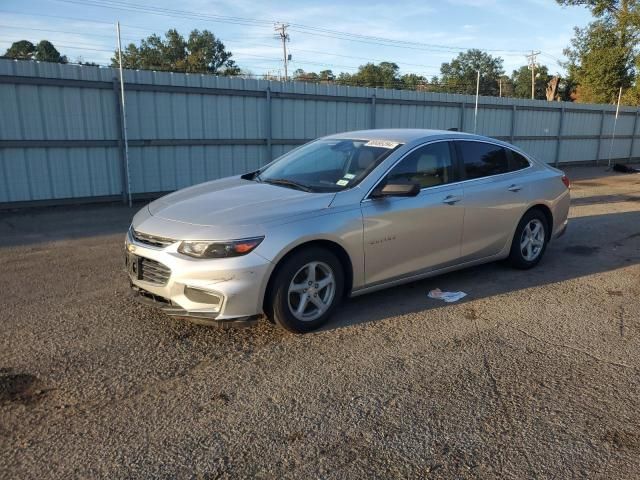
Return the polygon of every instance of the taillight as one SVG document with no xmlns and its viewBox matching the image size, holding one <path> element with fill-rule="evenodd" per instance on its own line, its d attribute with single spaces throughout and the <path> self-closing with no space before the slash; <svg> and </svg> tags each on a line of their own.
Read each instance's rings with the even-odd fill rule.
<svg viewBox="0 0 640 480">
<path fill-rule="evenodd" d="M 568 189 L 570 189 L 570 182 L 569 178 L 565 175 L 563 175 L 561 179 L 562 179 L 562 181 L 567 188 Z"/>
</svg>

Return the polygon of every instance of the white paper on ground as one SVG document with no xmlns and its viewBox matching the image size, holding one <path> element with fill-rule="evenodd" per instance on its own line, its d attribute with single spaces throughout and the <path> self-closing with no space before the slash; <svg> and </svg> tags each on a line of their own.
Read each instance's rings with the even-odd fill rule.
<svg viewBox="0 0 640 480">
<path fill-rule="evenodd" d="M 457 291 L 459 292 L 444 292 L 439 289 L 435 289 L 428 292 L 428 297 L 435 299 L 439 299 L 443 300 L 448 303 L 456 302 L 467 295 L 465 292 Z"/>
</svg>

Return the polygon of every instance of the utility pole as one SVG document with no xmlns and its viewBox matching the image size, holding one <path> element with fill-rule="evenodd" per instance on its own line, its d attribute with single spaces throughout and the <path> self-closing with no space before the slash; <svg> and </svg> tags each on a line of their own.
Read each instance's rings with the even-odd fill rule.
<svg viewBox="0 0 640 480">
<path fill-rule="evenodd" d="M 480 79 L 480 77 L 481 73 L 479 69 L 477 72 L 476 94 L 475 102 L 474 117 L 474 134 L 476 133 L 477 129 L 478 104 L 479 93 Z"/>
<path fill-rule="evenodd" d="M 290 25 L 283 23 L 275 25 L 274 29 L 278 34 L 282 42 L 283 50 L 284 72 L 284 77 L 286 82 L 288 79 L 288 62 L 289 58 L 287 54 L 287 49 L 286 44 L 289 40 L 289 34 L 285 31 Z"/>
<path fill-rule="evenodd" d="M 536 59 L 537 61 L 537 56 L 541 53 L 540 51 L 536 52 L 532 50 L 530 55 L 525 56 L 528 60 L 528 67 L 531 71 L 531 81 L 532 79 L 531 88 L 531 99 L 535 99 L 535 70 L 537 66 Z"/>
<path fill-rule="evenodd" d="M 122 130 L 124 146 L 126 171 L 128 202 L 129 207 L 132 207 L 131 181 L 130 177 L 129 158 L 127 124 L 126 109 L 124 83 L 121 41 L 120 24 L 118 20 L 116 24 L 117 43 L 118 51 L 119 74 L 120 80 L 121 105 L 122 123 Z"/>
<path fill-rule="evenodd" d="M 612 151 L 615 138 L 617 122 L 618 120 L 620 103 L 622 94 L 622 85 L 619 90 L 618 100 L 617 103 L 615 117 L 614 122 L 609 151 L 608 160 L 608 170 L 612 169 L 611 168 L 611 163 Z"/>
<path fill-rule="evenodd" d="M 499 78 L 499 97 L 502 97 L 502 80 L 503 79 Z"/>
</svg>

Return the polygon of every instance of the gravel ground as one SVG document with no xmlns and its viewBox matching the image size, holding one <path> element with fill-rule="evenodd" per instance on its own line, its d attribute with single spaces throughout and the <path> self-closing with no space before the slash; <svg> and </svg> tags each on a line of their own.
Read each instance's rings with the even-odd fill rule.
<svg viewBox="0 0 640 480">
<path fill-rule="evenodd" d="M 218 330 L 170 319 L 127 298 L 127 281 L 122 271 L 122 240 L 132 212 L 119 206 L 69 207 L 0 215 L 0 288 L 3 293 L 0 326 L 0 478 L 142 477 L 277 478 L 640 478 L 640 175 L 605 175 L 602 168 L 568 170 L 575 181 L 569 231 L 550 246 L 541 264 L 531 272 L 513 271 L 501 263 L 481 266 L 350 300 L 325 330 L 301 336 L 285 333 L 265 321 L 250 329 Z M 426 298 L 427 291 L 434 288 L 468 291 L 468 297 L 454 305 Z"/>
</svg>

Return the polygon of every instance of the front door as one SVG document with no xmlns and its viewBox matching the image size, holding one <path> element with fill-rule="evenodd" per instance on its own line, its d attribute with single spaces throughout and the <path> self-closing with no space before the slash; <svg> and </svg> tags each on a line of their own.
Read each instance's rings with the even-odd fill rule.
<svg viewBox="0 0 640 480">
<path fill-rule="evenodd" d="M 362 204 L 364 227 L 365 281 L 369 285 L 429 270 L 433 270 L 457 263 L 460 254 L 464 212 L 464 198 L 462 186 L 453 183 L 458 181 L 454 164 L 451 142 L 442 141 L 419 147 L 408 154 L 387 174 L 385 181 L 401 180 L 419 182 L 423 190 L 415 197 L 388 197 L 377 199 L 365 199 Z"/>
</svg>

